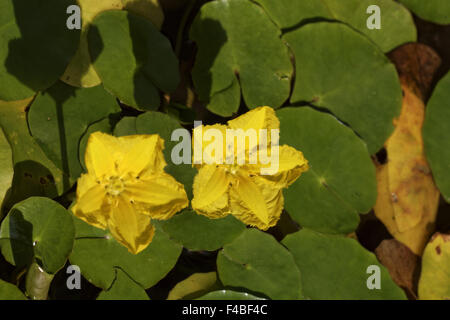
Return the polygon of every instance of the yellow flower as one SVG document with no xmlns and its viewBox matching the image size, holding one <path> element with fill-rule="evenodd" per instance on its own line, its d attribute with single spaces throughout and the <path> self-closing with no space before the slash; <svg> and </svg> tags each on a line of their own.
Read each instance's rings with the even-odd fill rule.
<svg viewBox="0 0 450 320">
<path fill-rule="evenodd" d="M 269 107 L 259 107 L 239 117 L 228 122 L 228 125 L 198 126 L 194 129 L 193 137 L 194 153 L 194 164 L 199 170 L 194 180 L 192 206 L 195 211 L 210 218 L 222 218 L 230 213 L 248 225 L 255 226 L 262 230 L 266 230 L 278 223 L 284 204 L 282 190 L 291 184 L 304 172 L 308 170 L 308 163 L 301 152 L 289 146 L 278 146 L 278 135 L 272 138 L 271 131 L 279 132 L 279 121 L 273 109 Z M 237 148 L 238 142 L 234 139 L 234 148 L 230 139 L 216 145 L 216 136 L 207 133 L 216 133 L 220 136 L 219 131 L 225 138 L 229 129 L 239 130 L 243 133 L 252 131 L 257 133 L 256 138 L 252 140 L 249 134 L 245 141 L 245 146 L 241 143 L 242 148 Z M 263 155 L 276 155 L 275 159 L 277 170 L 264 174 L 264 170 L 269 168 L 271 164 L 260 160 Z M 249 163 L 256 152 L 258 157 L 256 162 Z M 239 155 L 246 162 L 238 164 Z M 227 154 L 227 150 L 235 150 L 234 154 L 230 151 L 231 157 Z M 262 136 L 261 129 L 266 130 L 267 134 Z"/>
<path fill-rule="evenodd" d="M 95 131 L 89 138 L 85 156 L 85 161 L 88 173 L 81 176 L 78 180 L 77 199 L 72 211 L 77 217 L 94 226 L 104 229 L 108 228 L 116 240 L 127 248 L 131 253 L 136 254 L 145 249 L 152 240 L 154 233 L 154 228 L 151 223 L 151 219 L 168 219 L 189 204 L 183 185 L 179 183 L 171 176 L 163 171 L 166 164 L 162 151 L 164 147 L 164 140 L 157 135 L 137 135 L 121 137 L 116 137 Z"/>
</svg>

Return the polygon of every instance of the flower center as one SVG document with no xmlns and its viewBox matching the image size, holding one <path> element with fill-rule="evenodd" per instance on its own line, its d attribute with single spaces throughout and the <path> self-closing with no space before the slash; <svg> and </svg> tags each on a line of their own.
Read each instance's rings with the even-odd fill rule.
<svg viewBox="0 0 450 320">
<path fill-rule="evenodd" d="M 125 188 L 125 185 L 123 179 L 117 176 L 112 176 L 107 179 L 105 186 L 106 192 L 110 195 L 114 196 L 118 196 Z"/>
</svg>

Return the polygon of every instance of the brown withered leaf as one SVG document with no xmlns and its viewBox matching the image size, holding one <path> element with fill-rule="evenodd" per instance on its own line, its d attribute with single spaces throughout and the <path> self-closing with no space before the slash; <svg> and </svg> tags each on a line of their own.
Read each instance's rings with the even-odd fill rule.
<svg viewBox="0 0 450 320">
<path fill-rule="evenodd" d="M 415 299 L 417 298 L 417 284 L 420 272 L 420 258 L 416 255 L 407 247 L 395 239 L 390 239 L 388 240 L 383 240 L 375 250 L 375 253 L 378 259 L 388 270 L 394 282 L 405 290 L 410 298 Z"/>
<path fill-rule="evenodd" d="M 385 143 L 385 148 L 387 155 L 387 162 L 383 164 L 376 163 L 377 169 L 378 196 L 374 211 L 376 216 L 382 221 L 394 238 L 404 244 L 416 254 L 421 255 L 426 244 L 434 229 L 439 201 L 439 192 L 434 183 L 429 166 L 425 158 L 422 135 L 422 129 L 425 113 L 425 105 L 423 101 L 428 93 L 435 72 L 441 61 L 433 49 L 421 44 L 406 44 L 389 55 L 395 63 L 400 75 L 404 97 L 400 117 L 394 120 L 395 129 L 393 133 Z"/>
<path fill-rule="evenodd" d="M 440 194 L 434 183 L 428 164 L 424 155 L 421 130 L 424 118 L 424 103 L 407 87 L 403 85 L 404 96 L 401 114 L 395 122 L 396 129 L 384 146 L 387 153 L 387 163 L 377 166 L 378 197 L 374 210 L 376 215 L 385 225 L 394 238 L 408 246 L 415 254 L 421 255 L 427 241 L 434 230 L 434 224 L 436 217 Z"/>
<path fill-rule="evenodd" d="M 395 50 L 388 55 L 395 65 L 400 76 L 402 83 L 409 87 L 417 96 L 423 100 L 427 98 L 430 93 L 434 75 L 441 64 L 442 60 L 436 52 L 432 48 L 420 43 L 408 43 Z"/>
</svg>

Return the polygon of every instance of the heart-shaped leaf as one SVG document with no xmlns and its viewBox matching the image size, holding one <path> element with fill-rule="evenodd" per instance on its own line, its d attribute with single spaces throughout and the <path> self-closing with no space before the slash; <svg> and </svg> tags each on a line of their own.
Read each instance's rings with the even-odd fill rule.
<svg viewBox="0 0 450 320">
<path fill-rule="evenodd" d="M 71 263 L 79 266 L 82 274 L 88 281 L 97 286 L 106 290 L 110 288 L 116 277 L 116 268 L 120 268 L 134 281 L 144 288 L 148 288 L 154 285 L 166 275 L 174 266 L 180 254 L 182 249 L 181 245 L 173 242 L 169 238 L 160 228 L 156 228 L 155 236 L 149 246 L 137 255 L 132 254 L 123 246 L 117 242 L 109 232 L 92 226 L 73 216 L 76 232 L 74 247 L 70 259 Z"/>
<path fill-rule="evenodd" d="M 261 293 L 273 299 L 299 299 L 303 296 L 302 294 L 300 273 L 291 254 L 270 235 L 262 232 L 256 229 L 247 229 L 231 243 L 224 246 L 218 255 L 217 264 L 220 279 L 225 286 L 238 287 L 246 288 L 252 291 Z"/>
<path fill-rule="evenodd" d="M 45 272 L 51 274 L 55 274 L 59 269 L 63 267 L 72 249 L 75 233 L 72 218 L 69 212 L 59 204 L 51 199 L 39 197 L 32 197 L 15 205 L 8 214 L 1 225 L 0 232 L 0 243 L 1 251 L 7 261 L 18 267 L 22 267 L 30 264 L 34 258 Z"/>
<path fill-rule="evenodd" d="M 308 25 L 286 34 L 283 38 L 288 42 L 294 53 L 296 65 L 296 77 L 294 90 L 291 99 L 292 103 L 307 102 L 319 107 L 328 109 L 342 121 L 349 124 L 366 142 L 371 155 L 378 151 L 394 129 L 393 120 L 400 113 L 402 98 L 402 94 L 399 80 L 394 65 L 390 63 L 386 56 L 369 39 L 345 25 L 340 23 L 321 22 Z"/>
<path fill-rule="evenodd" d="M 59 82 L 48 90 L 38 95 L 32 105 L 28 114 L 28 119 L 31 132 L 33 136 L 49 158 L 74 181 L 79 177 L 83 170 L 78 157 L 80 140 L 83 135 L 91 124 L 107 118 L 110 114 L 120 112 L 120 108 L 114 98 L 109 94 L 100 86 L 82 89 L 69 86 L 61 82 Z"/>
<path fill-rule="evenodd" d="M 293 234 L 288 235 L 282 242 L 293 255 L 302 275 L 302 286 L 305 297 L 311 299 L 405 299 L 405 295 L 401 289 L 397 287 L 390 277 L 388 272 L 377 260 L 374 254 L 365 250 L 356 240 L 340 236 L 320 234 L 309 230 L 304 229 Z M 379 279 L 380 288 L 369 289 L 368 283 L 372 284 L 371 276 Z M 379 274 L 367 271 L 369 266 L 374 266 L 379 269 Z"/>
<path fill-rule="evenodd" d="M 269 15 L 277 24 L 281 28 L 292 28 L 297 26 L 302 23 L 306 23 L 311 20 L 319 18 L 338 20 L 348 24 L 367 36 L 379 46 L 384 52 L 388 52 L 404 43 L 417 41 L 417 33 L 412 16 L 408 10 L 401 5 L 391 0 L 310 0 L 306 1 L 290 0 L 254 0 L 263 6 Z M 369 8 L 374 5 L 378 6 L 380 10 L 380 29 L 369 29 L 367 25 L 369 18 L 374 12 L 367 12 Z"/>
<path fill-rule="evenodd" d="M 150 300 L 144 289 L 138 284 L 131 279 L 120 269 L 116 267 L 116 276 L 111 288 L 100 293 L 96 300 Z"/>
<path fill-rule="evenodd" d="M 159 89 L 165 92 L 170 92 L 175 90 L 179 82 L 178 64 L 177 59 L 172 50 L 169 40 L 163 36 L 155 26 L 145 18 L 123 11 L 112 10 L 103 12 L 96 16 L 89 29 L 88 36 L 88 42 L 91 59 L 95 69 L 102 81 L 105 88 L 127 105 L 144 110 L 158 109 L 160 102 Z"/>
<path fill-rule="evenodd" d="M 61 76 L 77 49 L 80 35 L 80 30 L 69 30 L 66 25 L 67 16 L 66 11 L 69 6 L 76 4 L 76 0 L 15 0 L 13 1 L 1 1 L 0 6 L 0 84 L 0 99 L 9 101 L 23 99 L 33 96 L 34 92 L 48 88 Z"/>
<path fill-rule="evenodd" d="M 450 73 L 448 73 L 438 84 L 428 102 L 423 129 L 423 135 L 425 151 L 436 184 L 447 202 L 450 202 L 450 129 L 449 125 L 450 121 Z"/>
<path fill-rule="evenodd" d="M 364 143 L 347 127 L 330 115 L 306 107 L 296 108 L 291 107 L 276 111 L 280 121 L 280 143 L 289 145 L 302 151 L 310 166 L 308 171 L 285 191 L 285 207 L 291 217 L 304 227 L 327 233 L 349 233 L 355 230 L 359 222 L 359 213 L 366 213 L 372 208 L 376 200 L 376 185 L 375 168 L 371 160 Z"/>
<path fill-rule="evenodd" d="M 281 32 L 260 7 L 250 1 L 244 0 L 226 0 L 209 2 L 202 7 L 192 26 L 190 36 L 198 45 L 198 52 L 193 72 L 193 80 L 201 100 L 209 102 L 207 107 L 211 111 L 222 116 L 230 116 L 238 110 L 240 102 L 240 91 L 246 104 L 250 108 L 267 105 L 276 108 L 282 105 L 289 95 L 291 78 L 293 70 L 287 48 L 280 38 Z"/>
</svg>

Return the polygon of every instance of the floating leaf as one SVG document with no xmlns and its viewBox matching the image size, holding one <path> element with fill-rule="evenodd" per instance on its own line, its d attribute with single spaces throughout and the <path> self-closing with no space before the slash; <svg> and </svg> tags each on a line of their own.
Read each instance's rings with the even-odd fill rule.
<svg viewBox="0 0 450 320">
<path fill-rule="evenodd" d="M 269 15 L 277 24 L 281 28 L 293 28 L 301 23 L 305 23 L 313 19 L 320 18 L 338 20 L 348 24 L 373 40 L 385 53 L 407 42 L 414 42 L 417 38 L 417 34 L 413 19 L 408 10 L 401 5 L 391 0 L 310 0 L 306 1 L 290 0 L 254 0 L 258 3 L 262 5 Z M 367 9 L 372 5 L 377 5 L 380 9 L 380 16 L 381 24 L 380 29 L 369 29 L 367 26 L 367 21 L 371 14 L 367 14 Z"/>
<path fill-rule="evenodd" d="M 425 300 L 450 300 L 450 235 L 437 233 L 433 237 L 426 247 L 423 255 L 421 276 L 419 282 L 419 298 Z"/>
<path fill-rule="evenodd" d="M 238 110 L 240 102 L 240 94 L 241 90 L 246 105 L 250 108 L 267 105 L 276 108 L 282 105 L 289 95 L 291 78 L 293 72 L 287 48 L 280 38 L 281 32 L 273 23 L 260 7 L 250 1 L 244 0 L 226 0 L 210 2 L 204 5 L 193 23 L 190 34 L 192 38 L 198 45 L 198 52 L 193 72 L 193 80 L 201 100 L 209 102 L 207 107 L 211 111 L 222 116 L 230 116 Z"/>
<path fill-rule="evenodd" d="M 94 67 L 101 79 L 105 88 L 127 105 L 144 110 L 158 109 L 160 102 L 159 89 L 165 92 L 171 92 L 175 90 L 179 82 L 178 63 L 170 43 L 153 24 L 144 18 L 125 11 L 112 10 L 103 12 L 96 16 L 92 23 L 88 33 L 89 50 Z"/>
<path fill-rule="evenodd" d="M 32 196 L 44 196 L 53 198 L 63 193 L 71 186 L 68 177 L 63 175 L 62 171 L 55 166 L 53 162 L 48 159 L 45 154 L 30 134 L 28 129 L 26 109 L 33 99 L 27 99 L 22 101 L 6 102 L 0 101 L 0 124 L 11 147 L 13 157 L 14 171 L 13 184 L 10 197 L 7 200 L 8 204 L 13 204 Z"/>
<path fill-rule="evenodd" d="M 97 300 L 150 300 L 144 289 L 138 284 L 131 279 L 120 269 L 116 267 L 116 276 L 114 281 L 112 285 L 108 290 L 101 292 L 97 298 Z"/>
<path fill-rule="evenodd" d="M 87 280 L 98 287 L 105 289 L 110 288 L 116 277 L 115 272 L 115 268 L 119 268 L 125 272 L 128 276 L 145 289 L 154 285 L 166 275 L 174 266 L 180 254 L 182 249 L 181 245 L 172 242 L 164 232 L 157 228 L 153 239 L 150 245 L 144 250 L 136 255 L 132 254 L 123 246 L 117 242 L 109 232 L 92 226 L 73 216 L 76 230 L 76 237 L 73 250 L 70 256 L 70 262 L 75 265 L 79 266 L 82 274 Z"/>
<path fill-rule="evenodd" d="M 247 288 L 255 292 L 261 293 L 273 299 L 298 299 L 302 298 L 302 294 L 300 273 L 291 254 L 270 235 L 262 232 L 256 229 L 247 229 L 231 243 L 224 246 L 218 255 L 217 264 L 218 271 L 221 282 L 226 286 Z"/>
<path fill-rule="evenodd" d="M 220 291 L 215 291 L 208 293 L 205 295 L 197 299 L 198 300 L 266 300 L 266 299 L 247 293 L 243 292 L 239 292 L 230 290 L 218 290 Z"/>
<path fill-rule="evenodd" d="M 107 118 L 110 114 L 120 112 L 120 108 L 114 98 L 109 94 L 100 86 L 89 88 L 80 89 L 69 86 L 60 82 L 48 90 L 38 95 L 32 105 L 28 114 L 28 119 L 31 133 L 48 157 L 50 159 L 73 180 L 77 179 L 83 171 L 78 157 L 80 140 L 83 135 L 91 124 Z"/>
<path fill-rule="evenodd" d="M 450 24 L 450 1 L 434 0 L 398 0 L 403 4 L 421 18 L 427 20 L 440 24 Z"/>
<path fill-rule="evenodd" d="M 211 272 L 207 273 L 196 273 L 190 276 L 186 279 L 178 283 L 170 292 L 168 296 L 167 300 L 179 300 L 184 298 L 188 296 L 191 297 L 194 295 L 200 295 L 206 291 L 211 289 L 216 284 L 217 280 L 217 276 L 216 272 Z"/>
<path fill-rule="evenodd" d="M 115 134 L 117 136 L 137 134 L 159 134 L 164 139 L 165 143 L 164 155 L 167 163 L 166 172 L 173 176 L 178 181 L 184 184 L 187 195 L 191 200 L 192 196 L 192 184 L 196 171 L 191 164 L 181 164 L 177 165 L 172 162 L 172 157 L 171 155 L 173 147 L 179 143 L 178 141 L 171 141 L 172 134 L 176 129 L 180 129 L 182 128 L 179 122 L 166 114 L 159 112 L 147 112 L 135 118 L 127 117 L 123 119 L 116 125 Z"/>
<path fill-rule="evenodd" d="M 231 242 L 246 229 L 245 225 L 230 215 L 221 219 L 212 219 L 199 215 L 192 211 L 185 211 L 166 221 L 161 221 L 160 224 L 166 233 L 170 236 L 172 240 L 180 242 L 185 247 L 190 250 L 204 250 L 213 251 L 218 249 Z"/>
<path fill-rule="evenodd" d="M 59 204 L 51 199 L 39 197 L 32 197 L 15 205 L 8 214 L 1 225 L 0 232 L 0 245 L 2 253 L 7 261 L 16 266 L 21 267 L 29 265 L 34 258 L 37 262 L 47 273 L 54 274 L 63 267 L 72 249 L 74 238 L 74 228 L 72 218 L 69 212 Z"/>
<path fill-rule="evenodd" d="M 285 208 L 294 220 L 304 227 L 327 233 L 349 233 L 355 230 L 359 222 L 359 213 L 369 212 L 376 200 L 376 187 L 375 170 L 364 143 L 347 127 L 330 115 L 319 112 L 307 107 L 295 108 L 290 107 L 276 111 L 280 121 L 280 144 L 287 144 L 303 152 L 304 156 L 309 161 L 310 169 L 298 180 L 285 191 Z"/>
<path fill-rule="evenodd" d="M 437 85 L 428 103 L 423 128 L 423 136 L 426 156 L 430 166 L 435 181 L 446 201 L 450 203 L 450 139 L 448 138 L 450 135 L 450 71 Z"/>
<path fill-rule="evenodd" d="M 125 9 L 131 12 L 142 15 L 152 22 L 156 27 L 160 28 L 164 19 L 164 15 L 160 6 L 157 0 L 98 0 L 94 1 L 90 0 L 77 0 L 81 10 L 81 14 L 82 26 L 80 43 L 77 51 L 66 70 L 61 80 L 70 85 L 80 87 L 91 87 L 99 85 L 101 81 L 92 65 L 88 47 L 88 42 L 87 35 L 89 26 L 93 19 L 101 12 L 108 10 L 121 9 Z"/>
<path fill-rule="evenodd" d="M 14 285 L 10 283 L 0 280 L 0 300 L 26 300 L 26 298 L 24 294 Z"/>
<path fill-rule="evenodd" d="M 0 209 L 1 211 L 2 204 L 6 194 L 10 187 L 12 182 L 13 174 L 12 152 L 9 144 L 0 126 Z M 2 215 L 0 211 L 0 220 Z"/>
<path fill-rule="evenodd" d="M 71 5 L 76 4 L 75 0 L 16 0 L 12 1 L 1 1 L 0 6 L 0 84 L 0 99 L 8 101 L 24 99 L 33 96 L 35 92 L 50 87 L 61 76 L 77 48 L 80 34 L 79 30 L 69 30 L 66 26 L 66 9 Z"/>
<path fill-rule="evenodd" d="M 374 255 L 359 245 L 354 239 L 333 235 L 325 235 L 304 229 L 296 233 L 288 235 L 282 242 L 293 255 L 302 275 L 302 286 L 305 297 L 309 299 L 398 299 L 406 299 L 403 291 L 395 285 L 386 269 L 379 263 Z M 380 289 L 368 289 L 368 278 L 372 275 L 366 272 L 369 266 L 376 266 L 380 268 Z"/>
<path fill-rule="evenodd" d="M 422 126 L 424 120 L 425 108 L 423 103 L 407 86 L 403 86 L 404 97 L 402 111 L 399 118 L 395 121 L 396 129 L 385 145 L 387 156 L 386 164 L 377 166 L 378 196 L 374 210 L 376 215 L 383 223 L 395 238 L 407 246 L 416 254 L 420 256 L 429 237 L 433 232 L 433 226 L 436 218 L 439 201 L 439 191 L 435 185 L 423 151 Z"/>
<path fill-rule="evenodd" d="M 400 110 L 402 97 L 400 83 L 395 68 L 378 48 L 367 38 L 349 27 L 339 23 L 321 22 L 308 25 L 286 34 L 283 38 L 288 42 L 294 53 L 296 66 L 296 77 L 294 90 L 291 99 L 291 103 L 308 102 L 318 107 L 328 109 L 357 132 L 367 144 L 370 154 L 377 152 L 394 129 L 392 122 L 393 118 L 397 116 Z"/>
</svg>

